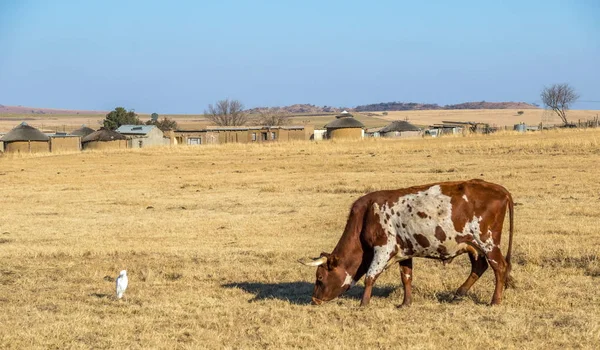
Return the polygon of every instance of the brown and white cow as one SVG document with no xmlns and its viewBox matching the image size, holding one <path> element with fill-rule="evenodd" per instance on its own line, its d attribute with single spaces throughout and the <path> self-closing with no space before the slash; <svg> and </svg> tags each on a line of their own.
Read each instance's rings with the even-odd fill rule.
<svg viewBox="0 0 600 350">
<path fill-rule="evenodd" d="M 468 253 L 472 265 L 470 275 L 457 291 L 458 296 L 464 295 L 486 270 L 489 263 L 494 271 L 496 284 L 491 304 L 500 304 L 505 284 L 510 283 L 510 259 L 513 231 L 513 201 L 510 193 L 502 186 L 477 179 L 466 181 L 437 183 L 395 190 L 376 191 L 365 195 L 353 203 L 343 235 L 331 254 L 322 253 L 320 258 L 302 264 L 318 267 L 312 299 L 314 304 L 332 300 L 350 288 L 365 275 L 365 289 L 360 306 L 368 305 L 374 283 L 380 274 L 394 263 L 399 262 L 404 290 L 403 307 L 411 304 L 412 257 L 427 257 L 449 262 L 458 255 Z M 505 259 L 501 252 L 500 245 L 503 222 L 508 209 L 510 222 L 508 251 Z"/>
</svg>

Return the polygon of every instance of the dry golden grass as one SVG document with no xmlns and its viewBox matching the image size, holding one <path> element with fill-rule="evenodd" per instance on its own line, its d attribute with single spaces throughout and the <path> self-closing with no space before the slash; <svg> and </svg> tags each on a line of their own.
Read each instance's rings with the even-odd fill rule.
<svg viewBox="0 0 600 350">
<path fill-rule="evenodd" d="M 306 142 L 252 145 L 230 145 L 37 155 L 5 155 L 0 158 L 0 348 L 275 348 L 464 348 L 552 349 L 561 348 L 596 348 L 600 341 L 600 231 L 600 185 L 597 165 L 600 158 L 600 129 L 521 135 L 506 133 L 499 135 L 407 140 L 370 140 L 347 142 Z M 433 182 L 480 177 L 504 185 L 512 192 L 517 204 L 513 275 L 519 287 L 507 290 L 502 306 L 488 307 L 493 289 L 493 274 L 489 270 L 462 302 L 450 303 L 452 292 L 466 279 L 469 268 L 465 255 L 447 266 L 433 260 L 416 259 L 413 307 L 396 310 L 402 296 L 398 271 L 392 268 L 381 276 L 369 308 L 358 309 L 362 283 L 345 296 L 321 307 L 309 305 L 315 270 L 296 263 L 296 259 L 332 249 L 341 234 L 351 202 L 367 191 Z M 130 284 L 125 300 L 114 300 L 114 279 L 122 268 L 129 271 Z"/>
<path fill-rule="evenodd" d="M 391 111 L 385 116 L 380 112 L 375 112 L 377 118 L 389 120 L 408 120 L 413 124 L 425 126 L 442 123 L 444 121 L 468 121 L 486 123 L 491 125 L 500 127 L 507 126 L 511 127 L 515 124 L 522 123 L 529 125 L 538 125 L 541 121 L 545 125 L 558 125 L 562 124 L 560 118 L 553 112 L 542 109 L 521 109 L 524 113 L 520 116 L 517 109 L 476 109 L 474 110 L 436 110 L 414 111 Z M 600 114 L 599 110 L 573 110 L 568 112 L 567 116 L 570 122 L 576 123 L 580 120 L 592 120 Z"/>
<path fill-rule="evenodd" d="M 538 125 L 541 121 L 545 124 L 561 124 L 560 120 L 553 114 L 542 109 L 524 109 L 524 114 L 519 116 L 516 109 L 499 109 L 483 110 L 437 110 L 415 111 L 391 111 L 385 116 L 380 112 L 354 113 L 355 118 L 359 120 L 368 128 L 385 126 L 394 120 L 407 120 L 414 124 L 421 126 L 427 126 L 445 121 L 468 121 L 488 123 L 494 126 L 511 126 L 523 122 L 529 125 Z M 0 132 L 7 132 L 23 121 L 39 129 L 50 131 L 71 131 L 79 128 L 83 124 L 96 129 L 101 126 L 104 115 L 12 115 L 2 114 L 0 120 Z M 199 129 L 213 124 L 202 115 L 160 115 L 177 121 L 180 129 Z M 323 128 L 325 124 L 335 119 L 335 113 L 321 116 L 294 116 L 289 119 L 289 124 L 298 125 L 311 125 L 318 129 Z M 599 110 L 573 110 L 568 113 L 569 120 L 575 123 L 579 120 L 591 120 L 600 114 Z M 140 119 L 144 121 L 149 119 L 150 115 L 140 115 Z M 250 116 L 251 122 L 257 116 Z"/>
</svg>

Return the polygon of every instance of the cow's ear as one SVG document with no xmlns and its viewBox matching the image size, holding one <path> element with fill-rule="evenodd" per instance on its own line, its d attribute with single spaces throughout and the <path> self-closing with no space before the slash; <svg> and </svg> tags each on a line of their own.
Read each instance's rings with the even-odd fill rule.
<svg viewBox="0 0 600 350">
<path fill-rule="evenodd" d="M 336 255 L 330 255 L 328 258 L 328 269 L 332 270 L 333 269 L 337 267 L 339 263 L 339 257 Z"/>
</svg>

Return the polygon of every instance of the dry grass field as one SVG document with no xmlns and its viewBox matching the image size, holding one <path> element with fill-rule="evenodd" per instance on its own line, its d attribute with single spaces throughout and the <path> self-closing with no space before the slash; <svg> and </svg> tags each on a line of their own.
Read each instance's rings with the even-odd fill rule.
<svg viewBox="0 0 600 350">
<path fill-rule="evenodd" d="M 543 122 L 543 124 L 560 125 L 562 120 L 553 112 L 542 109 L 523 109 L 523 114 L 519 116 L 517 109 L 473 109 L 471 110 L 436 110 L 414 111 L 391 111 L 385 116 L 380 112 L 375 112 L 378 118 L 389 120 L 403 120 L 407 119 L 412 123 L 416 125 L 430 125 L 440 123 L 444 121 L 469 121 L 485 123 L 498 127 L 509 126 L 523 122 L 529 125 L 537 125 Z M 572 110 L 567 113 L 570 122 L 576 123 L 580 120 L 591 120 L 600 114 L 599 110 Z"/>
<path fill-rule="evenodd" d="M 431 139 L 306 142 L 246 145 L 241 144 L 41 155 L 2 155 L 0 164 L 0 348 L 133 348 L 195 349 L 300 348 L 350 349 L 380 348 L 527 349 L 597 348 L 600 343 L 600 170 L 600 130 L 568 130 L 529 134 L 501 134 Z M 466 279 L 470 268 L 466 255 L 446 266 L 429 259 L 415 259 L 412 307 L 398 310 L 402 295 L 398 268 L 387 270 L 378 281 L 369 308 L 358 308 L 362 282 L 341 298 L 321 306 L 309 305 L 315 270 L 296 263 L 297 258 L 315 256 L 334 247 L 341 235 L 351 203 L 366 192 L 440 181 L 479 178 L 505 185 L 512 193 L 517 204 L 513 272 L 518 288 L 506 290 L 502 306 L 488 307 L 493 289 L 493 273 L 489 269 L 462 302 L 450 302 L 454 290 Z M 122 268 L 129 271 L 129 288 L 123 301 L 114 298 L 114 279 Z"/>
<path fill-rule="evenodd" d="M 386 116 L 379 112 L 354 113 L 355 118 L 359 120 L 368 128 L 385 126 L 395 120 L 407 120 L 416 125 L 424 127 L 444 121 L 469 121 L 487 123 L 493 126 L 511 126 L 523 122 L 529 125 L 538 125 L 541 121 L 545 124 L 562 124 L 557 116 L 542 109 L 524 109 L 522 115 L 517 114 L 518 110 L 508 109 L 482 109 L 480 110 L 436 110 L 414 111 L 390 111 Z M 79 128 L 83 124 L 96 129 L 101 126 L 104 115 L 95 114 L 83 115 L 43 115 L 35 114 L 29 115 L 7 114 L 0 114 L 0 132 L 7 132 L 23 121 L 39 129 L 49 131 L 71 131 Z M 179 127 L 183 129 L 196 129 L 205 127 L 212 124 L 202 115 L 165 115 L 160 116 L 168 117 L 178 122 Z M 295 125 L 312 125 L 317 129 L 323 128 L 325 124 L 335 119 L 335 113 L 321 116 L 312 116 L 302 115 L 291 117 L 289 123 Z M 599 110 L 573 110 L 568 113 L 569 120 L 576 123 L 579 119 L 584 120 L 591 120 L 600 114 Z M 149 115 L 141 114 L 139 118 L 143 121 L 150 119 Z M 256 116 L 250 116 L 251 120 Z"/>
</svg>

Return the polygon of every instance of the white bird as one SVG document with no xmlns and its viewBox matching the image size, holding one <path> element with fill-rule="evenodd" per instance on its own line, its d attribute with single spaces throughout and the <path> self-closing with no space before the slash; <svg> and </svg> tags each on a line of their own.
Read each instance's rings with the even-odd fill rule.
<svg viewBox="0 0 600 350">
<path fill-rule="evenodd" d="M 116 280 L 116 294 L 118 299 L 121 299 L 128 285 L 128 281 L 127 272 L 126 270 L 122 270 Z"/>
</svg>

